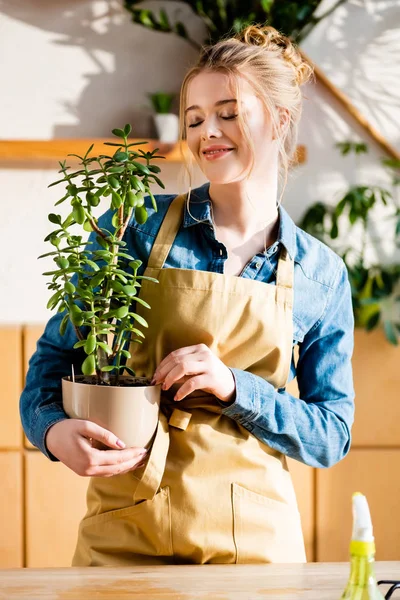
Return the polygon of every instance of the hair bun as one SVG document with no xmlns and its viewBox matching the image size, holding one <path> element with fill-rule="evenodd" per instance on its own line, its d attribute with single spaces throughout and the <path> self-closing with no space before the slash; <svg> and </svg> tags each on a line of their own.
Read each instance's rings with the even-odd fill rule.
<svg viewBox="0 0 400 600">
<path fill-rule="evenodd" d="M 247 44 L 261 47 L 268 50 L 279 49 L 284 60 L 288 62 L 294 70 L 296 83 L 300 86 L 307 81 L 311 76 L 313 71 L 312 67 L 302 56 L 295 44 L 286 36 L 282 34 L 272 26 L 254 25 L 249 25 L 237 35 L 237 39 Z"/>
</svg>

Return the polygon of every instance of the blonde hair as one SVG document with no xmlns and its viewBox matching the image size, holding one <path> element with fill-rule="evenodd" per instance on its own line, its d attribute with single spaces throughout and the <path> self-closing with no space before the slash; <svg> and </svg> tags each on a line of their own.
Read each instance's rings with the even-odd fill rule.
<svg viewBox="0 0 400 600">
<path fill-rule="evenodd" d="M 299 87 L 311 78 L 313 70 L 309 63 L 303 58 L 295 44 L 288 38 L 271 26 L 257 25 L 249 25 L 234 36 L 223 38 L 215 44 L 202 47 L 198 61 L 185 75 L 180 92 L 180 122 L 179 141 L 184 160 L 183 168 L 189 177 L 189 189 L 192 185 L 193 175 L 193 160 L 191 152 L 185 147 L 186 133 L 185 111 L 188 85 L 195 76 L 203 72 L 221 72 L 227 74 L 231 86 L 237 100 L 239 127 L 252 153 L 251 167 L 247 177 L 249 178 L 254 167 L 254 146 L 246 120 L 240 109 L 240 93 L 238 76 L 245 78 L 262 102 L 272 121 L 273 132 L 278 144 L 278 181 L 282 188 L 278 203 L 280 203 L 287 183 L 289 168 L 296 162 L 295 157 L 298 134 L 298 126 L 302 111 L 302 95 Z M 287 109 L 289 116 L 289 122 L 284 132 L 280 132 L 280 109 Z"/>
</svg>

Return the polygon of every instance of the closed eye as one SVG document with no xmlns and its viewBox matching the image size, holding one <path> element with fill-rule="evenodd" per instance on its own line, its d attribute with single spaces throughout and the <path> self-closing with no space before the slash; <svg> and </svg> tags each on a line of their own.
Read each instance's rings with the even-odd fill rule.
<svg viewBox="0 0 400 600">
<path fill-rule="evenodd" d="M 238 115 L 231 115 L 233 116 L 225 117 L 221 117 L 222 119 L 227 120 L 231 120 L 235 119 Z M 200 121 L 194 124 L 189 125 L 190 128 L 193 128 L 198 126 L 204 121 Z"/>
</svg>

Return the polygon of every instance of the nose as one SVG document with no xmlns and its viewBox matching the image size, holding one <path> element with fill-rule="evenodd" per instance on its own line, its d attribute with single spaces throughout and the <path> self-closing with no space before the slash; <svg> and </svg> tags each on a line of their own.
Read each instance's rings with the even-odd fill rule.
<svg viewBox="0 0 400 600">
<path fill-rule="evenodd" d="M 217 125 L 216 121 L 212 119 L 208 119 L 203 122 L 200 126 L 202 128 L 201 135 L 202 139 L 205 140 L 212 138 L 217 138 L 221 136 L 221 133 Z"/>
</svg>

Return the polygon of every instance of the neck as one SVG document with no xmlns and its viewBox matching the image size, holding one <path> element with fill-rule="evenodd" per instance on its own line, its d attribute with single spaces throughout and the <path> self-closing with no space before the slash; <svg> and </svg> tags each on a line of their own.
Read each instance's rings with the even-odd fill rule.
<svg viewBox="0 0 400 600">
<path fill-rule="evenodd" d="M 218 228 L 228 229 L 244 237 L 251 235 L 255 232 L 265 228 L 272 231 L 278 220 L 277 197 L 277 181 L 267 181 L 257 181 L 242 181 L 225 184 L 210 183 L 209 193 L 212 204 L 214 222 Z"/>
</svg>

